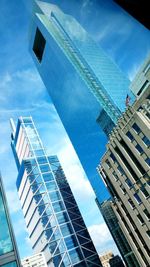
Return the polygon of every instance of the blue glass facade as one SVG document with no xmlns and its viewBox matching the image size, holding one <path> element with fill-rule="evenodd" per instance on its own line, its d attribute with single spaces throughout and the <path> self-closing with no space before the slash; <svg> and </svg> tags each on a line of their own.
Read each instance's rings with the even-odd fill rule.
<svg viewBox="0 0 150 267">
<path fill-rule="evenodd" d="M 19 267 L 20 265 L 18 254 L 15 241 L 13 232 L 9 215 L 7 206 L 6 199 L 4 191 L 3 185 L 1 177 L 0 178 L 0 266 L 13 267 Z"/>
<path fill-rule="evenodd" d="M 98 199 L 101 201 L 102 197 L 101 189 L 99 189 L 102 185 L 96 173 L 96 167 L 99 161 L 100 155 L 102 155 L 105 149 L 104 146 L 106 138 L 100 130 L 99 126 L 96 121 L 102 109 L 106 114 L 105 118 L 107 119 L 105 126 L 101 120 L 99 120 L 100 128 L 111 129 L 110 125 L 116 124 L 118 118 L 124 110 L 126 97 L 129 92 L 129 80 L 123 75 L 119 69 L 107 56 L 103 51 L 91 38 L 88 34 L 74 18 L 65 14 L 55 6 L 41 2 L 36 2 L 31 24 L 30 35 L 30 52 L 38 70 L 49 93 L 53 103 L 77 153 L 84 169 L 96 193 Z M 105 192 L 105 197 L 109 197 L 106 191 Z"/>
<path fill-rule="evenodd" d="M 18 121 L 17 130 L 12 135 L 12 145 L 16 160 L 19 165 L 18 171 L 17 186 L 18 191 L 29 235 L 34 252 L 44 251 L 48 266 L 52 267 L 79 266 L 101 266 L 99 258 L 88 232 L 71 190 L 57 156 L 48 156 L 44 149 L 33 122 L 32 118 L 21 118 Z"/>
</svg>

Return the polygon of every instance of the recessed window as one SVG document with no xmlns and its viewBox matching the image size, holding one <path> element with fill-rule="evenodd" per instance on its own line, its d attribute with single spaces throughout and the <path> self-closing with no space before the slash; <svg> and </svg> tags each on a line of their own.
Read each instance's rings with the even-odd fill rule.
<svg viewBox="0 0 150 267">
<path fill-rule="evenodd" d="M 135 133 L 140 133 L 141 131 L 141 130 L 137 124 L 135 122 L 132 126 L 132 128 L 137 132 Z"/>
<path fill-rule="evenodd" d="M 42 60 L 44 50 L 46 42 L 46 41 L 39 29 L 37 28 L 35 36 L 35 38 L 33 46 L 33 50 L 39 62 L 43 61 Z"/>
<path fill-rule="evenodd" d="M 120 187 L 124 195 L 125 193 L 126 195 L 126 191 L 123 185 L 120 186 Z"/>
<path fill-rule="evenodd" d="M 149 194 L 145 188 L 145 186 L 143 184 L 142 187 L 139 189 L 141 190 L 145 197 L 149 197 Z"/>
<path fill-rule="evenodd" d="M 135 206 L 132 200 L 130 199 L 128 199 L 128 201 L 130 205 L 134 210 Z"/>
<path fill-rule="evenodd" d="M 141 215 L 139 213 L 137 216 L 141 224 L 144 224 L 144 221 Z"/>
<path fill-rule="evenodd" d="M 139 204 L 142 202 L 141 199 L 137 193 L 136 194 L 135 192 L 134 197 L 138 203 Z"/>
<path fill-rule="evenodd" d="M 149 229 L 146 233 L 150 239 L 150 231 Z"/>
<path fill-rule="evenodd" d="M 117 167 L 117 168 L 121 175 L 125 174 L 124 173 L 124 171 L 120 165 Z"/>
<path fill-rule="evenodd" d="M 111 168 L 111 165 L 108 159 L 105 161 L 108 167 Z"/>
<path fill-rule="evenodd" d="M 150 167 L 150 158 L 146 158 L 145 161 Z"/>
<path fill-rule="evenodd" d="M 134 139 L 133 135 L 128 131 L 126 134 L 127 136 L 130 140 L 131 141 L 135 140 Z"/>
<path fill-rule="evenodd" d="M 129 181 L 131 180 L 127 178 L 125 181 L 129 188 L 131 188 L 133 185 L 131 181 Z"/>
<path fill-rule="evenodd" d="M 116 163 L 116 159 L 114 155 L 114 154 L 111 153 L 110 156 L 114 163 L 115 161 Z"/>
<path fill-rule="evenodd" d="M 142 147 L 138 144 L 134 147 L 138 150 L 138 152 L 141 154 L 144 152 Z"/>
<path fill-rule="evenodd" d="M 145 135 L 142 139 L 146 146 L 150 146 L 150 141 Z"/>
<path fill-rule="evenodd" d="M 150 220 L 150 215 L 147 209 L 144 209 L 143 211 L 146 217 Z"/>
</svg>

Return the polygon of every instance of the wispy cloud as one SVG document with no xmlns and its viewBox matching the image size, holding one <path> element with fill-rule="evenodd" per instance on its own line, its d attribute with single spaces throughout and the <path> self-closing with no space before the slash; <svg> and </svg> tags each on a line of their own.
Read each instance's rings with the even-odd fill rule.
<svg viewBox="0 0 150 267">
<path fill-rule="evenodd" d="M 116 246 L 114 246 L 113 240 L 109 231 L 105 223 L 101 223 L 101 224 L 92 225 L 89 227 L 88 228 L 90 234 L 99 253 L 100 254 L 104 253 L 104 251 L 111 250 L 116 253 L 116 252 L 118 253 Z"/>
<path fill-rule="evenodd" d="M 14 190 L 7 190 L 6 192 L 7 196 L 7 200 L 9 204 L 9 208 L 11 213 L 15 213 L 21 210 L 21 206 L 18 195 L 17 196 L 17 192 L 15 188 Z"/>
</svg>

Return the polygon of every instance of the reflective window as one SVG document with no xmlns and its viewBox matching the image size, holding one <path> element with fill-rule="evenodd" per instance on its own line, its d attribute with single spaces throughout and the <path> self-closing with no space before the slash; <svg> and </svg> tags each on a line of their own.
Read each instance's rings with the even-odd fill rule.
<svg viewBox="0 0 150 267">
<path fill-rule="evenodd" d="M 111 159 L 115 162 L 117 161 L 113 153 L 110 154 Z"/>
<path fill-rule="evenodd" d="M 44 157 L 38 157 L 37 160 L 39 164 L 42 164 L 47 163 L 47 159 L 44 155 Z"/>
<path fill-rule="evenodd" d="M 53 173 L 44 173 L 46 174 L 42 174 L 43 178 L 45 182 L 49 181 L 54 180 L 54 178 L 52 174 Z"/>
<path fill-rule="evenodd" d="M 125 181 L 129 188 L 131 188 L 133 185 L 129 178 L 128 177 Z"/>
<path fill-rule="evenodd" d="M 46 165 L 41 165 L 39 166 L 42 173 L 47 172 L 51 171 L 50 170 L 50 168 L 48 164 L 44 164 Z"/>
<path fill-rule="evenodd" d="M 76 238 L 74 235 L 70 236 L 65 238 L 65 244 L 66 242 L 67 249 L 71 249 L 77 247 L 78 245 Z"/>
<path fill-rule="evenodd" d="M 37 157 L 40 156 L 41 156 L 45 155 L 43 150 L 42 149 L 40 150 L 35 150 L 34 152 Z"/>
<path fill-rule="evenodd" d="M 135 133 L 140 133 L 141 131 L 141 130 L 137 124 L 135 122 L 132 126 L 132 128 L 137 132 Z"/>
<path fill-rule="evenodd" d="M 145 135 L 142 139 L 145 144 L 145 145 L 150 146 L 150 141 Z"/>
<path fill-rule="evenodd" d="M 65 208 L 62 201 L 58 201 L 60 202 L 54 202 L 53 205 L 54 210 L 56 213 L 64 210 Z"/>
<path fill-rule="evenodd" d="M 125 174 L 124 173 L 124 171 L 120 165 L 117 167 L 117 168 L 121 175 Z"/>
<path fill-rule="evenodd" d="M 10 262 L 6 264 L 0 266 L 3 267 L 17 267 L 16 261 L 12 261 L 14 262 Z"/>
<path fill-rule="evenodd" d="M 138 150 L 138 151 L 140 154 L 144 152 L 142 147 L 138 144 L 134 147 Z"/>
<path fill-rule="evenodd" d="M 64 224 L 60 226 L 61 231 L 64 237 L 69 235 L 73 233 L 73 231 L 72 227 L 70 223 L 66 224 Z"/>
<path fill-rule="evenodd" d="M 25 123 L 32 123 L 32 122 L 31 118 L 27 117 L 26 119 L 24 116 L 23 121 Z"/>
<path fill-rule="evenodd" d="M 75 248 L 77 249 L 74 249 L 70 251 L 69 252 L 70 257 L 73 264 L 74 264 L 80 261 L 81 259 L 82 261 L 83 256 L 82 258 L 81 252 L 79 248 Z"/>
<path fill-rule="evenodd" d="M 53 191 L 57 189 L 57 186 L 55 181 L 50 181 L 52 182 L 46 182 L 45 184 L 48 191 Z"/>
<path fill-rule="evenodd" d="M 150 158 L 146 158 L 145 161 L 150 167 Z"/>
<path fill-rule="evenodd" d="M 126 134 L 127 136 L 130 140 L 131 141 L 135 140 L 134 139 L 133 135 L 128 131 Z"/>
<path fill-rule="evenodd" d="M 134 197 L 139 204 L 142 202 L 141 199 L 137 193 L 136 194 L 135 192 Z"/>
<path fill-rule="evenodd" d="M 62 213 L 58 213 L 56 214 L 59 225 L 60 224 L 67 222 L 69 221 L 67 220 L 69 220 L 66 212 L 60 212 Z"/>
<path fill-rule="evenodd" d="M 3 201 L 1 190 L 0 191 L 0 255 L 2 255 L 9 252 L 13 250 L 11 239 L 9 230 L 8 223 L 5 210 L 4 206 Z"/>
<path fill-rule="evenodd" d="M 60 195 L 58 191 L 53 191 L 49 193 L 50 198 L 52 202 L 57 201 L 61 199 Z"/>
</svg>

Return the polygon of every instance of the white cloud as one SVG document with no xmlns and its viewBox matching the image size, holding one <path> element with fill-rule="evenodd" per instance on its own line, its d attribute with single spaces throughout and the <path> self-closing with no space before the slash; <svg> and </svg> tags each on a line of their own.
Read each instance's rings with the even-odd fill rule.
<svg viewBox="0 0 150 267">
<path fill-rule="evenodd" d="M 118 251 L 113 241 L 110 233 L 105 223 L 100 223 L 102 224 L 91 225 L 88 229 L 93 241 L 99 253 L 103 253 L 104 251 L 111 250 L 116 253 L 118 254 Z"/>
<path fill-rule="evenodd" d="M 7 190 L 6 192 L 7 196 L 7 200 L 9 205 L 9 209 L 11 213 L 15 213 L 21 210 L 21 206 L 18 195 L 17 194 L 16 190 Z"/>
<path fill-rule="evenodd" d="M 130 70 L 128 72 L 128 76 L 131 82 L 133 80 L 139 69 L 140 65 L 137 63 L 138 64 L 134 64 Z"/>
<path fill-rule="evenodd" d="M 57 154 L 62 164 L 66 175 L 72 189 L 74 193 L 77 197 L 79 201 L 82 201 L 90 197 L 94 197 L 94 193 L 90 184 L 86 177 L 85 173 L 83 169 L 71 144 L 66 140 L 64 141 L 65 145 L 59 150 L 58 150 Z"/>
</svg>

